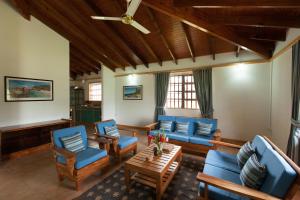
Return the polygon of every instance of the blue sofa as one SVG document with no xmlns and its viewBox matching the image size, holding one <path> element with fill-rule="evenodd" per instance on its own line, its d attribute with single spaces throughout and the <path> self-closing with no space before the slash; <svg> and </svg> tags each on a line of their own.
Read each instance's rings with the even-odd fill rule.
<svg viewBox="0 0 300 200">
<path fill-rule="evenodd" d="M 206 193 L 209 200 L 227 200 L 264 199 L 270 199 L 277 198 L 284 199 L 286 196 L 297 177 L 297 173 L 285 159 L 279 151 L 274 144 L 271 145 L 270 141 L 261 136 L 257 135 L 252 141 L 252 145 L 255 149 L 256 154 L 260 162 L 266 166 L 267 170 L 267 176 L 262 186 L 259 191 L 243 186 L 240 180 L 240 174 L 241 170 L 237 163 L 236 155 L 214 150 L 209 151 L 206 158 L 203 173 L 198 173 L 197 179 L 200 181 L 199 188 L 200 197 L 204 198 Z M 208 193 L 205 192 L 205 184 L 208 184 Z"/>
<path fill-rule="evenodd" d="M 198 118 L 184 117 L 173 116 L 159 115 L 158 118 L 158 122 L 146 126 L 148 129 L 148 135 L 155 136 L 160 130 L 160 121 L 172 121 L 171 131 L 167 131 L 165 132 L 168 138 L 169 138 L 169 142 L 178 145 L 182 146 L 183 150 L 185 151 L 197 153 L 207 153 L 211 149 L 215 149 L 216 145 L 209 143 L 210 140 L 220 140 L 221 136 L 221 132 L 217 128 L 217 119 Z M 196 122 L 201 122 L 207 124 L 212 124 L 212 130 L 210 134 L 201 136 L 195 134 L 196 128 Z M 176 122 L 189 122 L 188 129 L 188 133 L 186 134 L 180 133 L 176 131 Z M 148 145 L 152 142 L 148 139 Z"/>
</svg>

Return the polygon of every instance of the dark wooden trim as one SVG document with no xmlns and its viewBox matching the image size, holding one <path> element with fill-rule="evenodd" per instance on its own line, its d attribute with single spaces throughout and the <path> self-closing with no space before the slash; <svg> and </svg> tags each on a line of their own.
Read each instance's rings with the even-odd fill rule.
<svg viewBox="0 0 300 200">
<path fill-rule="evenodd" d="M 215 60 L 215 40 L 212 36 L 208 35 L 208 44 L 210 53 L 212 56 L 213 60 Z"/>
<path fill-rule="evenodd" d="M 239 46 L 237 46 L 236 51 L 236 57 L 239 57 L 241 49 L 241 47 Z"/>
<path fill-rule="evenodd" d="M 232 0 L 213 0 L 215 1 L 209 0 L 173 0 L 173 5 L 176 7 L 203 7 L 207 8 L 211 7 L 226 8 L 234 8 L 238 7 L 247 8 L 256 8 L 260 7 L 267 8 L 291 8 L 300 7 L 300 2 L 296 0 L 271 0 L 273 1 L 267 0 L 237 0 L 233 2 Z"/>
<path fill-rule="evenodd" d="M 30 6 L 27 1 L 28 0 L 11 0 L 11 1 L 17 9 L 18 11 L 25 19 L 30 20 L 31 20 L 31 17 Z"/>
</svg>

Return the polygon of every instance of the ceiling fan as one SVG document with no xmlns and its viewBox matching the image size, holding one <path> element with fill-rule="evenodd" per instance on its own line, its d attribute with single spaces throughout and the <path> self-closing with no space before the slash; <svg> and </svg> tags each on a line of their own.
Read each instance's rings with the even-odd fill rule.
<svg viewBox="0 0 300 200">
<path fill-rule="evenodd" d="M 120 17 L 115 17 L 97 16 L 91 16 L 92 19 L 99 20 L 106 20 L 117 21 L 121 21 L 122 23 L 130 25 L 134 27 L 145 34 L 149 34 L 150 32 L 150 31 L 136 21 L 135 21 L 133 17 L 137 10 L 142 0 L 127 0 L 127 12 Z"/>
</svg>

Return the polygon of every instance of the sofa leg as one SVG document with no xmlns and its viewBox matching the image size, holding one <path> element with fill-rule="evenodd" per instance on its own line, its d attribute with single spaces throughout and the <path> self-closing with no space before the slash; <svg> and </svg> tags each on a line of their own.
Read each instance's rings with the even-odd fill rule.
<svg viewBox="0 0 300 200">
<path fill-rule="evenodd" d="M 148 147 L 151 143 L 151 140 L 148 136 Z"/>
<path fill-rule="evenodd" d="M 136 153 L 137 155 L 137 146 L 133 151 L 134 156 Z"/>
</svg>

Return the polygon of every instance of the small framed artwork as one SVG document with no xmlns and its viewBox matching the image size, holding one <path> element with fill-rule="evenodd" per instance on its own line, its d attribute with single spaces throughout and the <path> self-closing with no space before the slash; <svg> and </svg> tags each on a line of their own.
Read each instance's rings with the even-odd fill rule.
<svg viewBox="0 0 300 200">
<path fill-rule="evenodd" d="M 143 86 L 141 85 L 136 85 L 132 86 L 123 86 L 123 99 L 126 100 L 142 100 L 143 96 Z"/>
<path fill-rule="evenodd" d="M 5 84 L 5 101 L 8 102 L 31 101 L 53 101 L 53 81 L 51 80 L 36 79 L 26 78 L 15 77 L 5 76 L 5 80 L 4 78 Z"/>
</svg>

